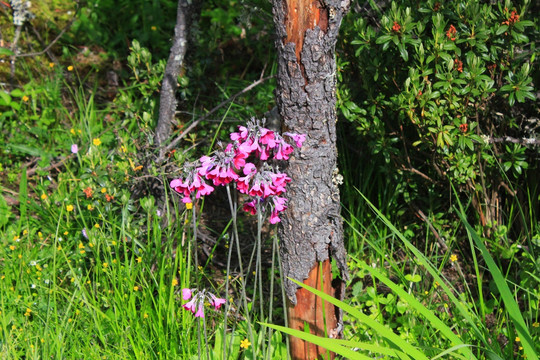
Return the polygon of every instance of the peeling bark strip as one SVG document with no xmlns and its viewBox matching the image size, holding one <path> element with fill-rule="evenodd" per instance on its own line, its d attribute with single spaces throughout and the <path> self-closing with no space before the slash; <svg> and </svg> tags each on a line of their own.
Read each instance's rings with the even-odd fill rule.
<svg viewBox="0 0 540 360">
<path fill-rule="evenodd" d="M 339 192 L 334 177 L 337 171 L 336 123 L 336 66 L 334 53 L 341 20 L 349 8 L 350 0 L 273 0 L 274 21 L 277 33 L 278 67 L 276 99 L 284 130 L 307 134 L 307 140 L 288 165 L 287 172 L 292 179 L 287 192 L 288 208 L 282 217 L 280 233 L 284 275 L 302 281 L 309 282 L 310 276 L 322 262 L 326 270 L 314 280 L 318 282 L 321 276 L 325 284 L 332 284 L 334 288 L 328 289 L 329 293 L 342 300 L 344 293 L 344 281 L 348 276 L 341 218 Z M 311 305 L 301 306 L 309 295 L 304 291 L 298 291 L 294 283 L 286 281 L 285 286 L 290 305 L 288 312 L 290 318 L 303 330 L 305 321 L 309 324 L 311 333 L 325 333 L 317 319 L 317 306 L 313 299 Z M 337 279 L 332 283 L 330 260 L 335 260 L 343 280 Z M 327 326 L 327 332 L 331 334 L 336 330 Z M 309 359 L 316 358 L 323 352 L 317 352 L 317 356 L 310 355 Z M 341 324 L 341 317 L 338 313 L 337 320 Z M 327 325 L 333 322 L 327 320 Z M 324 306 L 331 307 L 331 303 Z M 306 357 L 292 357 L 297 359 Z"/>
</svg>

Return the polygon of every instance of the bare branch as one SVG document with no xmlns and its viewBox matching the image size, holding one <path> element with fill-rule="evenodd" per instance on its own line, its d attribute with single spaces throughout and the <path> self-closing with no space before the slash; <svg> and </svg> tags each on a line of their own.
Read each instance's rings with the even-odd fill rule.
<svg viewBox="0 0 540 360">
<path fill-rule="evenodd" d="M 177 104 L 176 96 L 177 80 L 184 62 L 187 49 L 188 25 L 188 21 L 190 17 L 191 6 L 189 1 L 185 0 L 178 1 L 176 24 L 174 30 L 174 35 L 169 57 L 166 66 L 163 78 L 160 99 L 159 116 L 155 132 L 155 143 L 159 146 L 167 140 L 171 133 L 173 120 Z"/>
<path fill-rule="evenodd" d="M 54 39 L 42 50 L 38 52 L 35 52 L 23 54 L 18 54 L 14 56 L 16 57 L 30 57 L 42 55 L 49 51 L 52 46 L 58 41 L 71 26 L 76 19 L 76 18 L 75 14 L 74 16 L 68 23 Z"/>
<path fill-rule="evenodd" d="M 161 151 L 159 156 L 156 162 L 159 164 L 163 162 L 165 155 L 175 147 L 187 134 L 201 122 L 208 119 L 211 115 L 221 108 L 234 100 L 239 96 L 251 90 L 265 81 L 274 77 L 274 74 L 266 77 L 262 77 L 248 86 L 222 102 L 213 108 L 207 113 L 203 116 L 196 120 L 186 129 L 168 145 Z"/>
</svg>

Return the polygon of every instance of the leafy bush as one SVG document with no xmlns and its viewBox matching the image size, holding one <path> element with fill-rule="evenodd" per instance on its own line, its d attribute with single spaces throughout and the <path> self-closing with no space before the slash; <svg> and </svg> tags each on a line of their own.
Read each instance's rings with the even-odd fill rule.
<svg viewBox="0 0 540 360">
<path fill-rule="evenodd" d="M 538 36 L 528 2 L 520 6 L 509 1 L 492 5 L 479 1 L 440 2 L 430 1 L 393 3 L 385 10 L 376 8 L 364 18 L 353 14 L 351 24 L 345 27 L 341 55 L 339 59 L 340 71 L 339 107 L 344 118 L 351 122 L 367 145 L 367 150 L 384 172 L 394 174 L 402 184 L 401 194 L 405 201 L 421 208 L 429 208 L 437 198 L 438 211 L 446 211 L 450 198 L 449 182 L 456 184 L 461 194 L 470 198 L 483 226 L 494 227 L 505 222 L 504 211 L 508 211 L 518 191 L 518 182 L 525 179 L 527 169 L 536 166 L 533 160 L 538 154 L 537 130 L 530 126 L 536 110 L 533 77 L 533 68 L 537 51 L 533 44 Z M 486 235 L 494 233 L 488 229 Z"/>
</svg>

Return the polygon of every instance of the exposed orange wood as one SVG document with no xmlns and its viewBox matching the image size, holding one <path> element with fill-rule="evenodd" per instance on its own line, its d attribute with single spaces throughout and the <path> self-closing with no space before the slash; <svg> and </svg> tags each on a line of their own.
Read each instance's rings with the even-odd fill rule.
<svg viewBox="0 0 540 360">
<path fill-rule="evenodd" d="M 300 54 L 302 50 L 306 30 L 315 28 L 317 25 L 322 28 L 323 31 L 326 31 L 327 21 L 326 12 L 322 9 L 319 0 L 286 0 L 287 6 L 287 15 L 286 24 L 287 35 L 286 42 L 292 42 L 296 44 L 296 56 L 300 64 Z"/>
<path fill-rule="evenodd" d="M 337 322 L 334 305 L 324 302 L 324 313 L 323 310 L 323 299 L 302 288 L 296 292 L 297 302 L 295 306 L 289 303 L 288 310 L 289 327 L 295 329 L 305 331 L 305 324 L 309 325 L 310 333 L 320 336 L 324 336 L 333 333 L 333 329 L 337 328 Z M 334 353 L 327 354 L 326 349 L 317 346 L 313 344 L 294 337 L 290 337 L 291 356 L 293 360 L 330 359 L 334 359 Z M 310 272 L 308 277 L 303 283 L 334 296 L 334 290 L 332 287 L 332 272 L 330 260 L 326 260 L 322 264 L 316 263 Z M 325 332 L 325 324 L 326 326 L 326 335 Z"/>
</svg>

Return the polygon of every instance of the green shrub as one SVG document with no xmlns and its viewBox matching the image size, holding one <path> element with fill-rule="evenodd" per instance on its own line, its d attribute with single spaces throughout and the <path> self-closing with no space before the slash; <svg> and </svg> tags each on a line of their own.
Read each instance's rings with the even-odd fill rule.
<svg viewBox="0 0 540 360">
<path fill-rule="evenodd" d="M 521 184 L 526 180 L 527 169 L 535 166 L 533 160 L 538 154 L 538 147 L 534 147 L 536 130 L 529 125 L 536 111 L 533 72 L 537 50 L 534 45 L 538 35 L 528 0 L 521 5 L 508 1 L 491 5 L 481 1 L 438 2 L 430 0 L 417 2 L 393 2 L 386 10 L 376 8 L 365 16 L 351 14 L 350 23 L 344 27 L 343 43 L 339 59 L 341 85 L 338 94 L 338 105 L 342 115 L 354 126 L 368 148 L 360 148 L 369 153 L 370 161 L 399 182 L 403 199 L 414 206 L 429 208 L 437 198 L 438 211 L 447 211 L 451 196 L 449 182 L 456 184 L 461 195 L 470 200 L 483 226 L 490 228 L 503 223 Z"/>
</svg>

